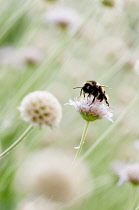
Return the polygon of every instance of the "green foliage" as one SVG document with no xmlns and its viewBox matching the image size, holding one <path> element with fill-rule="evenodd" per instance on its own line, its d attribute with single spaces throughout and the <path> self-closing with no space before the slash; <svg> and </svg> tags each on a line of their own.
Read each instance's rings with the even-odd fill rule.
<svg viewBox="0 0 139 210">
<path fill-rule="evenodd" d="M 91 195 L 78 207 L 70 207 L 79 210 L 135 210 L 139 204 L 138 197 L 139 193 L 138 188 L 127 182 L 121 186 L 117 186 L 117 181 L 111 170 L 111 165 L 113 161 L 118 159 L 128 161 L 132 160 L 137 162 L 136 150 L 133 145 L 135 140 L 139 138 L 138 127 L 139 116 L 138 103 L 139 76 L 134 70 L 134 64 L 138 56 L 139 47 L 138 43 L 139 39 L 138 34 L 139 25 L 138 16 L 139 4 L 138 0 L 128 1 L 122 5 L 115 6 L 107 8 L 102 6 L 98 0 L 74 1 L 63 1 L 62 4 L 76 9 L 82 16 L 84 22 L 77 32 L 73 34 L 69 33 L 51 25 L 43 23 L 42 16 L 45 10 L 54 5 L 45 1 L 37 0 L 28 1 L 18 0 L 2 0 L 0 3 L 0 50 L 7 45 L 14 47 L 20 53 L 23 47 L 31 46 L 35 46 L 40 48 L 43 54 L 42 61 L 34 65 L 28 65 L 28 63 L 21 64 L 17 57 L 16 64 L 2 65 L 0 56 L 0 82 L 1 86 L 0 91 L 0 142 L 1 152 L 9 146 L 24 132 L 28 125 L 21 120 L 18 109 L 21 99 L 28 93 L 35 90 L 46 90 L 50 91 L 58 98 L 62 105 L 72 98 L 79 96 L 78 89 L 73 91 L 73 87 L 82 85 L 86 80 L 95 80 L 108 86 L 112 87 L 112 89 L 105 89 L 109 96 L 109 102 L 114 114 L 114 124 L 112 124 L 105 119 L 90 123 L 86 141 L 82 153 L 82 157 L 88 162 L 94 181 L 94 189 Z M 71 108 L 63 106 L 63 118 L 61 124 L 58 128 L 51 130 L 48 128 L 35 128 L 32 133 L 25 138 L 23 142 L 4 158 L 0 160 L 0 210 L 14 210 L 21 197 L 14 191 L 14 177 L 17 169 L 29 152 L 45 147 L 52 146 L 73 150 L 73 146 L 79 143 L 83 128 L 84 122 L 79 114 Z M 10 54 L 7 54 L 7 59 L 9 59 Z"/>
</svg>

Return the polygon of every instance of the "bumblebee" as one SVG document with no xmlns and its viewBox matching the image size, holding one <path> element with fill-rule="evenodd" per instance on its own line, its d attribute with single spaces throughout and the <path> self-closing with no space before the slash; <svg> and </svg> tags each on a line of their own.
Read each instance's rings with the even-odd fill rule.
<svg viewBox="0 0 139 210">
<path fill-rule="evenodd" d="M 76 87 L 73 89 L 80 88 L 81 88 L 80 95 L 81 96 L 83 92 L 84 98 L 86 93 L 87 94 L 88 94 L 87 98 L 91 96 L 91 95 L 94 96 L 94 97 L 91 104 L 94 103 L 95 99 L 98 99 L 101 103 L 104 99 L 106 103 L 109 107 L 109 104 L 107 100 L 107 97 L 103 88 L 103 87 L 107 87 L 108 86 L 101 85 L 95 81 L 87 81 L 87 83 L 86 81 L 82 87 Z"/>
</svg>

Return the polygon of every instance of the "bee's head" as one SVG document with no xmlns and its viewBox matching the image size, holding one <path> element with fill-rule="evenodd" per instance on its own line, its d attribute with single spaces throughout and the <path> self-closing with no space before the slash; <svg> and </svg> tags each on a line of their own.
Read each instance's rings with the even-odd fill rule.
<svg viewBox="0 0 139 210">
<path fill-rule="evenodd" d="M 85 84 L 84 82 L 83 88 L 82 88 L 85 93 L 92 93 L 93 89 L 94 84 L 93 86 L 92 83 L 91 84 L 88 80 Z"/>
</svg>

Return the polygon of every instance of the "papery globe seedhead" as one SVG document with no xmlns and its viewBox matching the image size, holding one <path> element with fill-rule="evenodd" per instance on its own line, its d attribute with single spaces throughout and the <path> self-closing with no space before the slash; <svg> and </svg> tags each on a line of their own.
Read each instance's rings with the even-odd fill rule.
<svg viewBox="0 0 139 210">
<path fill-rule="evenodd" d="M 70 98 L 69 103 L 65 104 L 74 106 L 77 111 L 81 114 L 82 118 L 86 120 L 87 121 L 93 121 L 97 119 L 106 118 L 112 122 L 113 122 L 112 117 L 113 115 L 110 108 L 102 102 L 98 101 L 100 100 L 95 99 L 95 100 L 92 104 L 93 98 L 94 97 L 90 97 L 86 98 L 80 98 L 80 100 L 75 99 L 73 102 Z"/>
<path fill-rule="evenodd" d="M 54 24 L 60 27 L 65 29 L 65 28 L 70 32 L 74 32 L 78 29 L 81 24 L 82 21 L 80 16 L 79 15 L 74 9 L 62 7 L 57 7 L 47 12 L 46 13 L 44 16 L 44 21 L 46 21 L 46 22 Z"/>
<path fill-rule="evenodd" d="M 60 104 L 56 97 L 49 92 L 45 91 L 37 91 L 29 93 L 27 96 L 26 95 L 23 99 L 19 108 L 21 115 L 22 119 L 26 121 L 27 122 L 31 123 L 34 125 L 41 125 L 52 126 L 56 125 L 60 122 L 62 115 L 62 109 Z"/>
<path fill-rule="evenodd" d="M 30 193 L 37 195 L 41 195 L 53 202 L 60 203 L 66 203 L 78 199 L 79 197 L 90 189 L 89 172 L 87 166 L 83 162 L 79 163 L 76 167 L 72 167 L 73 157 L 65 153 L 58 150 L 44 150 L 31 154 L 28 158 L 20 168 L 17 173 L 16 180 L 16 187 L 19 187 L 19 191 Z"/>
</svg>

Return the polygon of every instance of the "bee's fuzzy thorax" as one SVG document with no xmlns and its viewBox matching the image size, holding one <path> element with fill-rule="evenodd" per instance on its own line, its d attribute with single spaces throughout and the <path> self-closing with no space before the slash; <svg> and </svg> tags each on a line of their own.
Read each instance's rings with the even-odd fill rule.
<svg viewBox="0 0 139 210">
<path fill-rule="evenodd" d="M 97 99 L 101 102 L 104 100 L 109 107 L 109 101 L 108 103 L 107 97 L 105 91 L 103 87 L 107 87 L 109 86 L 101 85 L 95 81 L 93 80 L 92 80 L 90 81 L 85 82 L 81 88 L 80 95 L 81 96 L 83 94 L 85 98 L 85 94 L 88 94 L 88 97 L 93 96 L 92 101 L 93 104 L 96 98 Z M 75 88 L 79 88 L 81 87 L 77 87 Z"/>
</svg>

